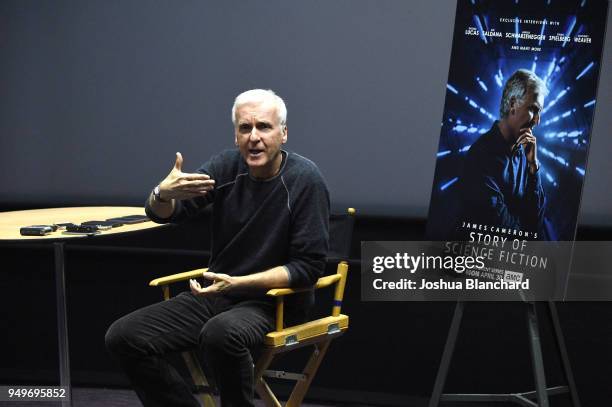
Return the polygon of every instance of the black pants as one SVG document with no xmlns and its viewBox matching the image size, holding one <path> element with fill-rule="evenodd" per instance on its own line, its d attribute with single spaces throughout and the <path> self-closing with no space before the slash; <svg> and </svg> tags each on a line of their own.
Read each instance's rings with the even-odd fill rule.
<svg viewBox="0 0 612 407">
<path fill-rule="evenodd" d="M 250 351 L 262 345 L 265 334 L 274 329 L 274 304 L 261 300 L 238 300 L 219 295 L 197 297 L 187 291 L 171 299 L 139 309 L 115 321 L 107 331 L 105 339 L 107 348 L 124 370 L 143 404 L 148 407 L 200 406 L 188 386 L 173 367 L 165 359 L 164 354 L 197 348 L 212 370 L 220 393 L 222 405 L 244 407 L 253 406 L 254 391 L 253 362 Z"/>
</svg>

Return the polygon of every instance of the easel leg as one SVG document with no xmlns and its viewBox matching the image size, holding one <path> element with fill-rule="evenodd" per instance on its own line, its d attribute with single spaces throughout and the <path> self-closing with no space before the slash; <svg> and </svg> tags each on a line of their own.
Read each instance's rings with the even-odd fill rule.
<svg viewBox="0 0 612 407">
<path fill-rule="evenodd" d="M 572 372 L 571 366 L 567 352 L 555 303 L 553 301 L 549 301 L 548 303 L 550 315 L 552 322 L 558 349 L 561 356 L 565 377 L 569 388 L 573 407 L 580 407 L 580 403 Z"/>
<path fill-rule="evenodd" d="M 546 385 L 544 366 L 541 348 L 541 344 L 535 302 L 529 302 L 527 305 L 527 320 L 529 336 L 529 341 L 532 360 L 537 398 L 539 407 L 549 407 Z"/>
<path fill-rule="evenodd" d="M 431 407 L 438 407 L 444 387 L 457 338 L 462 318 L 465 303 L 459 300 L 456 305 L 450 328 L 440 364 L 437 374 L 432 394 L 428 406 Z"/>
</svg>

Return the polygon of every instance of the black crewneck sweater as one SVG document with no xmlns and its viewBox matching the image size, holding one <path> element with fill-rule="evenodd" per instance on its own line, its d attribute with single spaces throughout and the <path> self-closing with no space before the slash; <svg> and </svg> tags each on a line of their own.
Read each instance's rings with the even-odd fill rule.
<svg viewBox="0 0 612 407">
<path fill-rule="evenodd" d="M 236 276 L 247 275 L 267 270 L 277 266 L 285 266 L 289 276 L 289 286 L 293 288 L 311 287 L 324 272 L 326 255 L 328 250 L 329 194 L 326 184 L 316 165 L 311 161 L 295 153 L 283 151 L 283 160 L 278 174 L 270 179 L 258 180 L 251 176 L 248 167 L 237 150 L 227 150 L 213 157 L 199 168 L 198 172 L 210 175 L 215 181 L 215 188 L 204 197 L 189 200 L 177 201 L 173 215 L 166 219 L 159 218 L 150 209 L 147 202 L 146 213 L 154 221 L 160 223 L 176 223 L 197 215 L 209 204 L 213 205 L 211 257 L 209 263 L 209 271 Z M 252 292 L 247 297 L 260 296 L 265 293 Z"/>
</svg>

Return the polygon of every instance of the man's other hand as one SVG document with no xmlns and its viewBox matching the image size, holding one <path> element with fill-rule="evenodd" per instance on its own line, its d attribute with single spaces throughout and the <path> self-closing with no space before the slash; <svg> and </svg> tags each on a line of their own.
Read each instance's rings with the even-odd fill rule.
<svg viewBox="0 0 612 407">
<path fill-rule="evenodd" d="M 516 142 L 517 145 L 523 145 L 524 150 L 527 161 L 531 164 L 537 164 L 537 143 L 536 138 L 533 134 L 531 128 L 524 128 L 520 130 L 519 136 Z"/>
<path fill-rule="evenodd" d="M 240 277 L 233 277 L 226 274 L 207 272 L 203 272 L 203 278 L 213 281 L 211 285 L 204 287 L 201 286 L 198 281 L 194 279 L 190 279 L 190 286 L 191 292 L 195 295 L 204 295 L 218 293 L 222 291 L 229 290 L 236 287 Z"/>
<path fill-rule="evenodd" d="M 205 174 L 195 173 L 186 173 L 182 172 L 183 159 L 181 153 L 177 152 L 174 166 L 168 175 L 159 185 L 161 199 L 165 200 L 178 199 L 178 200 L 189 199 L 206 195 L 210 191 L 214 188 L 215 181 Z"/>
</svg>

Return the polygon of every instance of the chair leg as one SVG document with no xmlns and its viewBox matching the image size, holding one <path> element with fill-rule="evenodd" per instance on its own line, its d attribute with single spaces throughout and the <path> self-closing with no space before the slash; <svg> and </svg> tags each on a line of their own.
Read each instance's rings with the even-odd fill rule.
<svg viewBox="0 0 612 407">
<path fill-rule="evenodd" d="M 265 407 L 282 407 L 282 405 L 263 378 L 260 378 L 256 385 L 256 389 L 257 393 L 260 397 L 264 403 Z"/>
<path fill-rule="evenodd" d="M 313 346 L 315 347 L 307 364 L 302 373 L 306 376 L 306 379 L 297 383 L 294 388 L 286 405 L 286 407 L 298 407 L 300 406 L 307 391 L 319 367 L 321 362 L 325 355 L 330 344 L 331 339 Z"/>
<path fill-rule="evenodd" d="M 204 388 L 209 388 L 209 384 L 197 360 L 197 357 L 194 352 L 183 352 L 182 355 L 194 382 L 196 386 L 200 386 Z M 203 407 L 217 407 L 214 400 L 209 392 L 205 393 L 200 393 L 199 395 L 203 403 Z"/>
<path fill-rule="evenodd" d="M 271 390 L 268 385 L 262 377 L 263 373 L 268 367 L 274 358 L 275 355 L 272 350 L 265 350 L 258 360 L 255 367 L 254 372 L 255 389 L 258 394 L 266 406 L 271 407 L 280 407 L 282 406 Z"/>
</svg>

